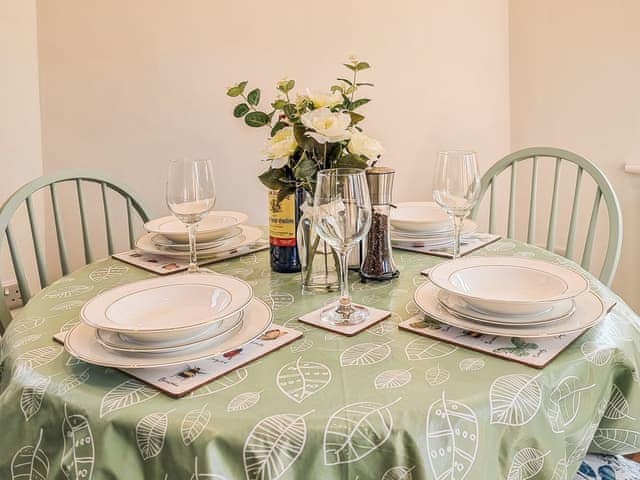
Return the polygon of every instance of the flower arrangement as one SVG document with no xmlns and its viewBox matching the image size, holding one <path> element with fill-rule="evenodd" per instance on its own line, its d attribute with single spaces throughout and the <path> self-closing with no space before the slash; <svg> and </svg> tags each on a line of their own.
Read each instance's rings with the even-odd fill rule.
<svg viewBox="0 0 640 480">
<path fill-rule="evenodd" d="M 374 84 L 358 81 L 359 72 L 371 68 L 369 64 L 350 56 L 349 63 L 342 64 L 350 71 L 351 78 L 337 78 L 338 82 L 327 91 L 309 91 L 293 96 L 295 80 L 283 79 L 276 84 L 278 96 L 270 105 L 271 109 L 267 112 L 260 109 L 261 89 L 255 88 L 246 93 L 248 82 L 243 81 L 227 89 L 227 96 L 243 99 L 233 110 L 234 117 L 241 119 L 250 127 L 265 127 L 271 131 L 264 150 L 265 160 L 269 162 L 269 168 L 258 177 L 267 188 L 278 191 L 278 202 L 302 187 L 310 194 L 314 193 L 317 171 L 327 168 L 365 168 L 375 163 L 385 151 L 380 142 L 366 135 L 360 125 L 365 117 L 356 111 L 371 100 L 358 95 L 361 87 L 370 87 Z"/>
</svg>

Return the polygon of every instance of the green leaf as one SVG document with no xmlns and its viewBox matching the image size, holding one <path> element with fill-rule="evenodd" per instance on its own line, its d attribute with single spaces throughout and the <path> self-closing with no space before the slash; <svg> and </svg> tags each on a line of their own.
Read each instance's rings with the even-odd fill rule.
<svg viewBox="0 0 640 480">
<path fill-rule="evenodd" d="M 272 103 L 272 107 L 277 110 L 282 110 L 287 103 L 287 101 L 283 99 L 278 99 Z"/>
<path fill-rule="evenodd" d="M 354 84 L 350 81 L 350 80 L 342 78 L 337 78 L 337 80 L 344 82 L 351 86 Z"/>
<path fill-rule="evenodd" d="M 239 118 L 243 117 L 244 115 L 248 113 L 250 109 L 248 105 L 245 103 L 241 103 L 234 108 L 233 113 L 234 117 Z"/>
<path fill-rule="evenodd" d="M 350 109 L 350 107 L 351 103 L 349 99 L 345 94 L 345 92 L 342 93 L 343 100 L 343 104 L 345 109 Z"/>
<path fill-rule="evenodd" d="M 360 62 L 355 65 L 355 70 L 358 71 L 364 70 L 370 68 L 370 64 L 366 62 Z"/>
<path fill-rule="evenodd" d="M 247 100 L 250 105 L 254 105 L 254 106 L 258 105 L 258 104 L 260 100 L 260 89 L 255 88 L 254 90 L 250 91 L 247 97 Z"/>
<path fill-rule="evenodd" d="M 359 155 L 347 154 L 338 159 L 336 163 L 336 168 L 351 168 L 362 169 L 367 168 L 368 164 L 365 158 Z"/>
<path fill-rule="evenodd" d="M 295 193 L 296 192 L 296 188 L 295 184 L 291 185 L 285 185 L 280 188 L 278 192 L 277 200 L 278 204 L 284 200 L 284 199 L 290 195 Z"/>
<path fill-rule="evenodd" d="M 356 66 L 355 66 L 351 64 L 342 64 L 346 67 L 352 71 L 356 71 Z"/>
<path fill-rule="evenodd" d="M 353 100 L 355 101 L 351 102 L 350 109 L 353 110 L 354 110 L 370 102 L 370 99 L 362 98 L 361 99 Z"/>
<path fill-rule="evenodd" d="M 317 171 L 317 167 L 316 163 L 308 157 L 304 151 L 296 165 L 293 169 L 293 174 L 295 179 L 300 181 L 314 176 Z"/>
<path fill-rule="evenodd" d="M 332 91 L 330 92 L 340 91 L 338 92 L 343 92 L 343 87 L 338 85 L 333 85 L 330 90 Z"/>
<path fill-rule="evenodd" d="M 243 93 L 246 86 L 248 82 L 247 81 L 243 81 L 238 84 L 237 85 L 232 87 L 227 90 L 227 95 L 231 97 L 235 97 L 239 96 Z"/>
<path fill-rule="evenodd" d="M 352 112 L 348 112 L 351 118 L 351 126 L 353 126 L 360 122 L 360 121 L 364 120 L 365 117 L 363 115 L 350 111 Z"/>
<path fill-rule="evenodd" d="M 284 93 L 286 93 L 292 90 L 295 86 L 295 80 L 292 80 L 292 79 L 285 82 L 279 82 L 276 88 Z"/>
<path fill-rule="evenodd" d="M 355 84 L 358 86 L 369 86 L 373 87 L 375 85 L 372 83 L 364 82 L 360 82 Z"/>
<path fill-rule="evenodd" d="M 266 113 L 258 111 L 254 111 L 247 114 L 244 118 L 245 122 L 248 126 L 255 127 L 261 127 L 269 124 L 270 118 Z"/>
<path fill-rule="evenodd" d="M 271 130 L 270 136 L 271 134 L 272 138 L 278 131 L 288 126 L 290 126 L 286 123 L 281 121 L 278 121 Z"/>
<path fill-rule="evenodd" d="M 295 116 L 297 112 L 296 109 L 296 106 L 293 104 L 290 103 L 285 105 L 282 109 L 286 115 L 290 118 L 296 117 Z"/>
<path fill-rule="evenodd" d="M 270 168 L 258 177 L 262 184 L 263 184 L 268 188 L 274 190 L 278 190 L 282 188 L 283 184 L 282 180 L 285 180 L 287 176 L 286 169 L 283 167 L 279 168 Z"/>
</svg>

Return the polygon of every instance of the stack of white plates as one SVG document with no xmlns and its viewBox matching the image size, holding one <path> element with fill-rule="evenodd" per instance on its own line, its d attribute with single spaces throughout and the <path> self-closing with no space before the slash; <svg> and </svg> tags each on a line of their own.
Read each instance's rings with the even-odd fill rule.
<svg viewBox="0 0 640 480">
<path fill-rule="evenodd" d="M 390 221 L 392 226 L 391 237 L 392 243 L 399 246 L 407 246 L 436 248 L 450 246 L 453 240 L 453 231 L 450 219 L 443 209 L 433 202 L 404 202 L 396 204 L 396 208 L 391 210 Z M 477 225 L 468 219 L 463 223 L 462 238 L 475 232 Z"/>
<path fill-rule="evenodd" d="M 81 311 L 81 323 L 70 331 L 65 340 L 65 347 L 70 354 L 89 363 L 118 368 L 148 368 L 175 365 L 213 356 L 238 348 L 263 334 L 271 325 L 272 313 L 268 306 L 253 295 L 251 287 L 245 282 L 235 277 L 208 273 L 191 273 L 150 279 L 121 286 L 107 291 L 90 300 Z"/>
<path fill-rule="evenodd" d="M 243 213 L 231 211 L 213 211 L 199 223 L 196 236 L 196 246 L 199 258 L 205 258 L 239 248 L 253 243 L 262 237 L 262 230 L 242 224 L 249 218 Z M 147 222 L 144 226 L 148 233 L 142 236 L 136 243 L 137 248 L 148 253 L 181 258 L 188 258 L 189 254 L 188 234 L 185 225 L 172 215 Z"/>
<path fill-rule="evenodd" d="M 535 337 L 555 336 L 584 330 L 598 322 L 606 312 L 605 305 L 599 296 L 589 290 L 587 281 L 582 275 L 565 267 L 534 259 L 501 257 L 469 257 L 443 263 L 433 268 L 429 274 L 431 281 L 424 284 L 415 291 L 414 299 L 418 307 L 427 315 L 452 326 L 484 334 L 504 336 Z"/>
</svg>

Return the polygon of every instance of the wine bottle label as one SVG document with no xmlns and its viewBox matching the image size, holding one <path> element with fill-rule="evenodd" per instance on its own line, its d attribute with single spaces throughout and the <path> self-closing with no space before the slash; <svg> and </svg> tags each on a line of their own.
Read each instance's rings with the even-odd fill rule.
<svg viewBox="0 0 640 480">
<path fill-rule="evenodd" d="M 294 194 L 288 196 L 279 203 L 277 202 L 278 192 L 273 190 L 269 190 L 269 219 L 270 241 L 271 245 L 278 246 L 296 246 L 296 230 L 295 226 L 296 204 Z"/>
</svg>

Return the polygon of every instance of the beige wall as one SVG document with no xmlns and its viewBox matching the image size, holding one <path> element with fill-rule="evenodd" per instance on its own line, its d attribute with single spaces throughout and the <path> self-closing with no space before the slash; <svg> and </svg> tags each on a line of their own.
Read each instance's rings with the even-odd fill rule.
<svg viewBox="0 0 640 480">
<path fill-rule="evenodd" d="M 640 15 L 640 3 L 636 0 L 565 0 L 560 2 L 553 0 L 510 0 L 510 74 L 511 96 L 511 136 L 513 149 L 533 145 L 547 145 L 563 147 L 581 154 L 598 164 L 612 182 L 622 205 L 625 231 L 622 259 L 613 288 L 636 309 L 640 308 L 640 266 L 636 247 L 640 242 L 640 218 L 637 213 L 640 202 L 640 176 L 631 176 L 622 172 L 625 162 L 640 163 L 640 33 L 636 23 Z M 585 215 L 591 211 L 592 196 L 585 205 Z"/>
<path fill-rule="evenodd" d="M 39 0 L 38 5 L 44 157 L 46 172 L 84 165 L 106 171 L 132 185 L 159 215 L 167 212 L 163 201 L 166 163 L 171 159 L 186 155 L 214 158 L 219 192 L 218 207 L 247 211 L 253 222 L 266 223 L 266 193 L 255 177 L 264 167 L 260 155 L 266 131 L 249 129 L 232 117 L 233 102 L 225 95 L 226 87 L 242 79 L 262 87 L 264 98 L 273 98 L 274 84 L 285 75 L 297 79 L 300 86 L 327 88 L 335 77 L 345 73 L 340 65 L 353 51 L 374 66 L 365 77 L 377 85 L 370 93 L 374 101 L 366 107 L 368 133 L 382 140 L 388 152 L 384 161 L 398 169 L 397 199 L 429 198 L 432 167 L 437 149 L 454 146 L 476 148 L 485 167 L 509 148 L 508 66 L 508 21 L 507 0 L 494 0 L 481 2 L 425 0 L 403 1 L 402 7 L 391 8 L 388 2 L 328 0 L 303 19 L 304 4 L 293 0 L 227 3 L 204 1 L 135 1 Z"/>
<path fill-rule="evenodd" d="M 42 170 L 38 76 L 38 65 L 36 7 L 35 0 L 2 0 L 0 4 L 0 169 L 0 205 L 17 188 L 31 179 L 40 175 Z M 4 283 L 11 277 L 5 245 L 1 257 L 1 278 Z M 30 237 L 23 222 L 19 222 L 15 225 L 18 243 L 25 244 Z"/>
</svg>

